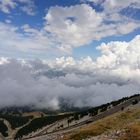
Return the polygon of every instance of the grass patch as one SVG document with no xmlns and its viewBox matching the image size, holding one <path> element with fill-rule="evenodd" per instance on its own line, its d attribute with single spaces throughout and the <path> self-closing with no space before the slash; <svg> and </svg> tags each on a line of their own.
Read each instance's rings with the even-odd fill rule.
<svg viewBox="0 0 140 140">
<path fill-rule="evenodd" d="M 125 133 L 121 138 L 120 136 L 119 140 L 140 140 L 140 121 L 137 122 L 129 125 L 126 127 L 126 129 Z"/>
<path fill-rule="evenodd" d="M 125 137 L 128 135 L 124 136 L 124 138 L 119 140 L 140 140 L 140 123 L 139 125 L 129 126 L 127 125 L 135 121 L 140 115 L 140 108 L 138 109 L 130 109 L 126 111 L 115 113 L 117 114 L 112 115 L 100 120 L 82 127 L 83 128 L 77 129 L 77 130 L 70 133 L 71 134 L 65 134 L 67 135 L 63 137 L 65 138 L 61 138 L 60 140 L 81 140 L 91 136 L 96 136 L 108 131 L 113 130 L 119 129 L 119 130 L 123 129 L 127 129 L 126 134 L 130 134 L 127 136 L 130 138 L 134 137 L 136 139 L 125 139 Z M 138 139 L 137 138 L 138 136 Z"/>
</svg>

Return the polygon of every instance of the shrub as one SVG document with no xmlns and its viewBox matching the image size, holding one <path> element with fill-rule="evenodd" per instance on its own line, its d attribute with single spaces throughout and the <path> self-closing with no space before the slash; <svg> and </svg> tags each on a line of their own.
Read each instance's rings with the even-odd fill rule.
<svg viewBox="0 0 140 140">
<path fill-rule="evenodd" d="M 4 124 L 3 120 L 0 120 L 0 131 L 4 137 L 7 137 L 9 135 L 7 133 L 8 129 L 6 125 Z"/>
<path fill-rule="evenodd" d="M 22 126 L 27 123 L 28 123 L 31 118 L 32 120 L 32 116 L 23 117 L 21 116 L 5 115 L 0 115 L 0 118 L 6 119 L 11 125 L 14 130 L 16 128 Z"/>
<path fill-rule="evenodd" d="M 132 100 L 132 105 L 134 105 L 138 103 L 138 100 L 136 98 L 133 102 Z"/>
<path fill-rule="evenodd" d="M 25 135 L 27 135 L 31 133 L 32 132 L 34 132 L 40 129 L 45 126 L 49 125 L 57 121 L 65 118 L 69 116 L 71 114 L 67 114 L 63 115 L 58 115 L 52 116 L 48 116 L 37 118 L 31 121 L 30 123 L 19 130 L 16 135 L 15 138 L 16 139 L 23 137 Z"/>
</svg>

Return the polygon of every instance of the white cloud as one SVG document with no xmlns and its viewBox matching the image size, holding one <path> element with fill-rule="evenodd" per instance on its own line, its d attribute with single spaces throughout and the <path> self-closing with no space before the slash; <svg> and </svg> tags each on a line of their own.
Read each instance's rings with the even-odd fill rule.
<svg viewBox="0 0 140 140">
<path fill-rule="evenodd" d="M 0 10 L 5 13 L 9 14 L 11 11 L 11 10 L 17 8 L 18 6 L 21 10 L 29 15 L 35 15 L 35 10 L 34 12 L 35 6 L 34 1 L 32 0 L 0 0 Z M 19 5 L 22 4 L 23 4 L 23 6 Z"/>
<path fill-rule="evenodd" d="M 140 8 L 140 1 L 138 0 L 132 0 L 134 1 L 130 0 L 123 0 L 125 1 L 119 0 L 105 0 L 102 4 L 103 8 L 104 6 L 105 11 L 109 13 L 112 12 L 116 12 L 120 11 L 125 8 L 129 7 L 136 8 Z"/>
<path fill-rule="evenodd" d="M 64 99 L 69 104 L 75 106 L 86 106 L 90 105 L 92 106 L 102 104 L 122 97 L 127 96 L 134 94 L 139 93 L 140 89 L 140 46 L 140 36 L 136 36 L 132 41 L 128 42 L 122 42 L 118 41 L 114 42 L 104 43 L 98 47 L 102 54 L 102 55 L 95 60 L 93 60 L 89 57 L 77 60 L 71 57 L 66 57 L 58 58 L 54 61 L 50 61 L 46 60 L 42 61 L 37 60 L 33 61 L 22 61 L 6 59 L 2 58 L 0 61 L 1 62 L 0 69 L 0 98 L 0 106 L 13 105 L 29 105 L 31 104 L 37 107 L 51 107 L 55 109 L 59 107 L 60 99 Z"/>
<path fill-rule="evenodd" d="M 30 0 L 20 0 L 18 1 L 25 4 L 25 5 L 21 7 L 21 9 L 22 11 L 27 13 L 29 15 L 33 15 L 31 16 L 35 15 L 36 12 L 35 11 L 36 5 L 35 7 L 34 1 Z"/>
<path fill-rule="evenodd" d="M 48 31 L 53 34 L 53 35 L 57 41 L 58 44 L 60 44 L 60 49 L 64 51 L 69 52 L 73 49 L 71 48 L 77 47 L 88 44 L 94 40 L 99 40 L 104 37 L 115 35 L 120 35 L 127 34 L 140 27 L 140 22 L 125 16 L 121 15 L 119 12 L 117 13 L 110 12 L 109 14 L 105 11 L 101 12 L 97 12 L 90 6 L 86 4 L 80 4 L 82 5 L 78 5 L 67 7 L 61 7 L 57 6 L 55 7 L 51 7 L 45 17 L 46 22 L 45 29 L 47 31 Z"/>
<path fill-rule="evenodd" d="M 124 9 L 129 7 L 130 8 L 138 8 L 139 10 L 140 6 L 140 1 L 138 0 L 132 0 L 134 1 L 130 0 L 122 0 L 124 1 L 120 0 L 81 0 L 82 3 L 89 2 L 94 2 L 92 3 L 97 4 L 104 8 L 104 12 L 108 14 L 117 13 Z"/>
<path fill-rule="evenodd" d="M 67 46 L 67 44 L 71 46 L 79 46 L 88 42 L 91 41 L 90 32 L 92 32 L 92 29 L 94 29 L 101 24 L 102 20 L 102 15 L 95 12 L 90 6 L 86 5 L 75 5 L 77 6 L 65 7 L 54 7 L 50 8 L 45 18 L 47 22 L 47 24 L 45 28 L 46 30 L 51 32 L 55 34 L 59 41 L 62 43 L 64 42 Z"/>
<path fill-rule="evenodd" d="M 6 18 L 5 23 L 10 24 L 12 21 L 8 19 L 7 20 Z"/>
<path fill-rule="evenodd" d="M 100 64 L 100 61 L 104 61 L 104 57 L 105 57 L 109 60 L 114 62 L 114 67 L 117 67 L 117 65 L 125 65 L 130 66 L 135 69 L 139 69 L 139 62 L 140 56 L 139 58 L 140 49 L 139 44 L 140 46 L 139 39 L 140 41 L 140 36 L 136 36 L 132 41 L 128 42 L 119 42 L 119 41 L 107 43 L 107 44 L 104 43 L 99 46 L 98 49 L 102 51 L 103 56 L 98 58 L 97 61 L 99 61 Z M 111 66 L 111 63 L 108 65 Z"/>
<path fill-rule="evenodd" d="M 8 24 L 0 22 L 0 45 L 1 51 L 5 51 L 5 53 L 9 51 L 10 54 L 14 53 L 14 55 L 17 55 L 17 51 L 18 51 L 22 54 L 23 52 L 27 53 L 31 55 L 35 55 L 38 53 L 39 53 L 38 55 L 40 55 L 45 52 L 47 52 L 46 56 L 50 54 L 58 56 L 62 55 L 61 51 L 57 49 L 54 44 L 52 39 L 47 35 L 47 33 L 42 30 L 32 28 L 28 25 L 25 25 L 20 28 L 12 25 L 8 23 Z M 22 34 L 21 31 L 19 34 L 19 30 L 22 30 Z M 9 57 L 11 56 L 9 53 Z M 24 31 L 24 35 L 23 33 Z"/>
<path fill-rule="evenodd" d="M 17 3 L 12 0 L 0 0 L 0 10 L 4 12 L 5 13 L 10 13 L 10 9 L 11 9 L 15 8 L 17 4 L 15 4 Z"/>
<path fill-rule="evenodd" d="M 0 60 L 0 65 L 4 64 L 9 63 L 8 59 L 4 57 L 1 57 Z"/>
</svg>

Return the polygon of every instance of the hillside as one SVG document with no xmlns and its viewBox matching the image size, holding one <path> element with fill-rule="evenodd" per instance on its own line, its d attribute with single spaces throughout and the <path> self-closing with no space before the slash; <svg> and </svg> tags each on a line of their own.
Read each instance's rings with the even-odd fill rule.
<svg viewBox="0 0 140 140">
<path fill-rule="evenodd" d="M 63 138 L 58 139 L 61 140 L 113 140 L 111 139 L 120 140 L 140 140 L 140 104 L 126 108 L 125 110 L 124 110 L 107 117 L 90 124 L 86 125 L 75 130 L 70 132 L 63 135 Z"/>
<path fill-rule="evenodd" d="M 140 106 L 139 108 L 140 95 L 138 94 L 139 95 L 134 95 L 130 97 L 125 97 L 119 100 L 115 101 L 95 107 L 82 111 L 57 114 L 46 114 L 43 112 L 39 112 L 41 111 L 36 112 L 20 113 L 20 115 L 15 113 L 5 114 L 4 113 L 0 114 L 0 130 L 1 134 L 0 136 L 2 140 L 5 139 L 11 139 L 9 140 L 16 139 L 31 139 L 33 138 L 38 140 L 46 139 L 46 137 L 54 140 L 60 138 L 59 135 L 64 136 L 62 140 L 80 140 L 85 139 L 90 136 L 94 136 L 104 134 L 102 135 L 107 135 L 103 133 L 105 133 L 111 130 L 111 134 L 119 131 L 120 133 L 124 132 L 125 128 L 125 123 L 132 125 L 131 122 L 136 123 L 136 126 L 133 127 L 138 127 L 139 121 L 139 119 L 137 119 L 140 115 Z M 67 132 L 72 132 L 70 133 L 67 136 Z M 127 109 L 130 108 L 129 110 Z"/>
</svg>

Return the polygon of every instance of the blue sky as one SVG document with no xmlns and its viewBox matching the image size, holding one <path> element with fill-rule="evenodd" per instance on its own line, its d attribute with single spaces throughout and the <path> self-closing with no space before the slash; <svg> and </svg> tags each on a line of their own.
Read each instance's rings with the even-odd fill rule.
<svg viewBox="0 0 140 140">
<path fill-rule="evenodd" d="M 95 48 L 103 42 L 107 43 L 111 41 L 128 41 L 132 40 L 135 36 L 140 34 L 140 2 L 137 0 L 132 1 L 128 0 L 124 1 L 110 0 L 0 0 L 0 56 L 6 57 L 23 58 L 32 59 L 37 58 L 44 59 L 48 59 L 65 56 L 71 56 L 77 58 L 89 56 L 93 58 L 100 56 L 101 52 Z"/>
<path fill-rule="evenodd" d="M 1 11 L 0 14 L 0 18 L 1 16 L 0 20 L 3 21 L 7 19 L 7 18 L 11 20 L 12 21 L 14 25 L 18 25 L 20 26 L 24 24 L 28 24 L 35 27 L 38 26 L 42 26 L 43 24 L 43 18 L 46 14 L 48 9 L 53 6 L 68 6 L 75 5 L 80 3 L 79 0 L 70 0 L 72 1 L 66 0 L 46 0 L 48 1 L 44 0 L 31 0 L 33 1 L 35 6 L 33 10 L 34 10 L 35 14 L 34 16 L 31 16 L 24 12 L 18 9 L 20 8 L 17 8 L 23 5 L 22 3 L 19 3 L 19 6 L 11 10 L 10 14 L 7 14 Z M 14 0 L 10 0 L 12 1 Z"/>
</svg>

